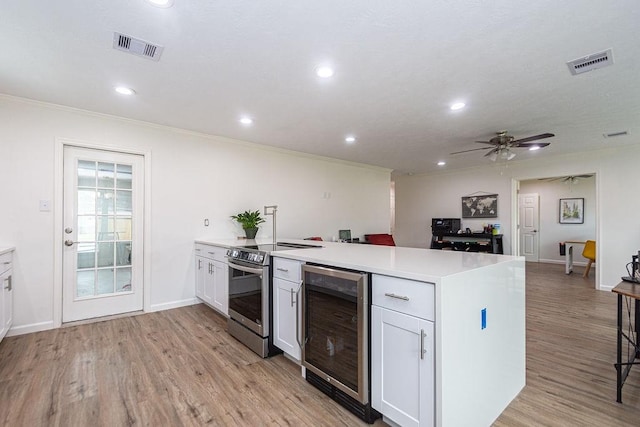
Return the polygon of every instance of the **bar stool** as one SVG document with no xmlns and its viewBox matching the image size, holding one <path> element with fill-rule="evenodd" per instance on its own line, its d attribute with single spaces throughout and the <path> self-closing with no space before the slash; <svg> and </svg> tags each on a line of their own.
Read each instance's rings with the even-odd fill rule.
<svg viewBox="0 0 640 427">
<path fill-rule="evenodd" d="M 590 271 L 591 265 L 595 262 L 596 258 L 596 242 L 592 240 L 586 240 L 584 248 L 582 254 L 583 257 L 588 259 L 588 263 L 584 272 L 583 277 L 588 277 Z"/>
</svg>

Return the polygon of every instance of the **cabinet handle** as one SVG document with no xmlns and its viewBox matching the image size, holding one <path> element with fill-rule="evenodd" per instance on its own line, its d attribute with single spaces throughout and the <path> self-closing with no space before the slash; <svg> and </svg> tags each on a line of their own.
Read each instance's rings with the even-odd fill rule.
<svg viewBox="0 0 640 427">
<path fill-rule="evenodd" d="M 9 261 L 7 261 L 2 264 L 6 265 L 10 265 L 12 263 Z"/>
<path fill-rule="evenodd" d="M 209 254 L 214 255 L 216 254 L 213 252 L 208 252 Z"/>
<path fill-rule="evenodd" d="M 302 284 L 301 284 L 298 289 L 295 293 L 295 299 L 296 305 L 295 309 L 296 327 L 295 329 L 296 333 L 296 340 L 300 348 L 301 350 L 303 346 L 300 340 L 299 325 L 299 313 L 300 309 L 299 302 L 299 294 L 302 288 Z"/>
<path fill-rule="evenodd" d="M 10 291 L 12 290 L 12 276 L 8 276 L 7 280 L 6 278 L 7 284 L 8 285 L 3 288 L 7 290 Z"/>
<path fill-rule="evenodd" d="M 421 353 L 420 358 L 423 359 L 426 352 L 426 350 L 424 346 L 424 342 L 425 340 L 426 334 L 424 331 L 424 329 L 421 329 Z"/>
<path fill-rule="evenodd" d="M 406 301 L 409 301 L 409 297 L 405 296 L 398 295 L 391 293 L 385 293 L 384 295 L 388 297 L 399 299 Z"/>
<path fill-rule="evenodd" d="M 200 270 L 202 267 L 201 262 L 202 264 L 202 260 L 198 259 L 198 269 Z"/>
<path fill-rule="evenodd" d="M 292 287 L 290 290 L 290 301 L 291 307 L 293 307 L 295 302 L 294 299 L 294 292 Z"/>
<path fill-rule="evenodd" d="M 280 271 L 284 272 L 288 272 L 289 270 L 284 268 L 278 267 L 277 270 Z"/>
</svg>

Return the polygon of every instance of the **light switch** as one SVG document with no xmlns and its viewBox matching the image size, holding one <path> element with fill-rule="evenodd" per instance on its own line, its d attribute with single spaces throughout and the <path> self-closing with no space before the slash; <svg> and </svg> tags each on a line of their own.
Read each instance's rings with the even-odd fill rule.
<svg viewBox="0 0 640 427">
<path fill-rule="evenodd" d="M 39 210 L 42 212 L 49 212 L 50 210 L 50 201 L 48 200 L 40 200 L 39 203 Z"/>
<path fill-rule="evenodd" d="M 207 227 L 209 226 L 209 221 L 208 219 L 204 219 L 204 226 Z"/>
</svg>

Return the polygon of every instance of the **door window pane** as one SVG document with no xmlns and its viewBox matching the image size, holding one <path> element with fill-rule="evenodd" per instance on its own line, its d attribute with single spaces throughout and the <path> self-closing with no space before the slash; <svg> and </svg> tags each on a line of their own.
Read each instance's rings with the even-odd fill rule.
<svg viewBox="0 0 640 427">
<path fill-rule="evenodd" d="M 131 265 L 131 246 L 132 248 L 131 242 L 116 242 L 116 260 L 117 266 L 122 266 Z"/>
<path fill-rule="evenodd" d="M 78 224 L 77 228 L 78 230 L 76 240 L 82 242 L 91 241 L 95 241 L 95 216 L 91 215 L 92 216 L 78 216 Z"/>
<path fill-rule="evenodd" d="M 119 215 L 131 215 L 132 209 L 132 192 L 125 190 L 117 190 L 117 197 L 116 201 L 117 211 L 116 213 Z"/>
<path fill-rule="evenodd" d="M 114 293 L 114 269 L 98 269 L 97 272 L 97 283 L 96 288 L 97 290 L 96 295 L 102 295 L 107 294 Z"/>
<path fill-rule="evenodd" d="M 98 163 L 98 187 L 111 189 L 114 188 L 115 169 L 115 165 L 111 163 L 104 163 L 100 162 L 102 163 Z"/>
<path fill-rule="evenodd" d="M 119 240 L 132 240 L 132 221 L 131 217 L 118 217 L 114 220 L 116 221 L 115 230 L 118 234 Z"/>
<path fill-rule="evenodd" d="M 114 242 L 104 243 L 101 242 L 97 244 L 98 251 L 97 256 L 97 261 L 98 267 L 108 267 L 114 265 Z"/>
<path fill-rule="evenodd" d="M 78 215 L 91 214 L 95 214 L 95 196 L 96 198 L 95 190 L 89 189 L 78 189 Z"/>
<path fill-rule="evenodd" d="M 132 189 L 132 165 L 127 165 L 117 164 L 117 181 L 116 185 L 118 189 Z"/>
<path fill-rule="evenodd" d="M 95 281 L 94 274 L 94 270 L 90 270 L 88 271 L 78 271 L 77 276 L 76 297 L 85 297 L 94 295 Z"/>
<path fill-rule="evenodd" d="M 91 242 L 91 243 L 78 242 L 77 245 L 77 269 L 91 268 L 95 268 L 95 243 Z"/>
<path fill-rule="evenodd" d="M 103 215 L 97 217 L 97 222 L 98 226 L 97 228 L 98 236 L 98 240 L 102 241 L 107 240 L 115 240 L 117 235 L 114 231 L 114 224 L 115 218 L 108 216 L 101 216 Z"/>
<path fill-rule="evenodd" d="M 101 190 L 97 192 L 96 213 L 101 214 L 114 214 L 114 195 L 113 191 L 105 190 Z"/>
<path fill-rule="evenodd" d="M 116 292 L 128 292 L 132 290 L 131 285 L 131 268 L 118 268 L 116 271 Z"/>
<path fill-rule="evenodd" d="M 92 161 L 88 161 L 78 160 L 78 187 L 95 187 L 96 183 L 96 163 Z"/>
</svg>

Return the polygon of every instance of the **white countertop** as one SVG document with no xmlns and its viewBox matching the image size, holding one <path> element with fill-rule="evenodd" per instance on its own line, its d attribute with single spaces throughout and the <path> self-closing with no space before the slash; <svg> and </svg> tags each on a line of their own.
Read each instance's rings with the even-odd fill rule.
<svg viewBox="0 0 640 427">
<path fill-rule="evenodd" d="M 511 256 L 441 250 L 371 245 L 287 239 L 277 239 L 280 241 L 321 245 L 321 248 L 301 249 L 296 249 L 273 252 L 272 256 L 328 265 L 344 268 L 358 270 L 427 282 L 436 283 L 444 277 L 488 266 L 524 258 Z M 242 246 L 273 243 L 270 239 L 244 240 L 222 239 L 211 239 L 206 238 L 196 240 L 196 242 L 226 247 L 233 246 Z"/>
<path fill-rule="evenodd" d="M 0 255 L 2 255 L 8 252 L 14 251 L 15 249 L 15 247 L 0 246 Z"/>
</svg>

